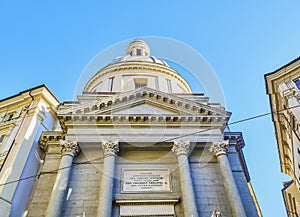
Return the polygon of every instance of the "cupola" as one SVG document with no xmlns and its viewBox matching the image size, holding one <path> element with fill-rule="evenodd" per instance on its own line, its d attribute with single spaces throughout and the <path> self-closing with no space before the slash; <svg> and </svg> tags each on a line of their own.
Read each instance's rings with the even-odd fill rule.
<svg viewBox="0 0 300 217">
<path fill-rule="evenodd" d="M 169 93 L 191 93 L 191 89 L 189 85 L 179 73 L 170 67 L 168 65 L 164 60 L 150 55 L 150 48 L 142 39 L 137 39 L 128 44 L 125 55 L 117 57 L 107 66 L 98 71 L 89 81 L 84 88 L 84 92 L 125 92 L 140 88 L 145 86 L 157 90 Z"/>
</svg>

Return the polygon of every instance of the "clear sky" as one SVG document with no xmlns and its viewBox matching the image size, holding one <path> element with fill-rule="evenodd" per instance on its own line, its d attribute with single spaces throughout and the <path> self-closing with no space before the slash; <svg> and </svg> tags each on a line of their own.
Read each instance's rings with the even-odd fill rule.
<svg viewBox="0 0 300 217">
<path fill-rule="evenodd" d="M 158 36 L 169 37 L 186 43 L 202 54 L 212 66 L 220 81 L 226 98 L 226 109 L 232 112 L 231 122 L 270 111 L 269 103 L 264 84 L 264 74 L 272 71 L 287 63 L 300 55 L 300 1 L 279 1 L 273 0 L 257 1 L 183 1 L 138 1 L 134 0 L 126 1 L 66 1 L 0 1 L 0 99 L 5 98 L 26 89 L 45 83 L 61 101 L 73 100 L 74 88 L 81 73 L 87 64 L 97 53 L 111 45 L 123 40 L 143 36 Z M 286 215 L 281 194 L 282 182 L 290 179 L 280 173 L 279 161 L 273 126 L 270 116 L 231 126 L 231 130 L 243 132 L 246 143 L 244 150 L 254 188 L 264 216 L 281 217 Z"/>
</svg>

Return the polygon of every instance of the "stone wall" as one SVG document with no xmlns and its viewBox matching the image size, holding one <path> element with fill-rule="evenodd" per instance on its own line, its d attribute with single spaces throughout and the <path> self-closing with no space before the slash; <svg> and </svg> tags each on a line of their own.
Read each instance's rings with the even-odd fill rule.
<svg viewBox="0 0 300 217">
<path fill-rule="evenodd" d="M 119 197 L 128 198 L 142 198 L 169 197 L 180 198 L 181 194 L 179 174 L 176 156 L 172 152 L 165 150 L 150 150 L 148 151 L 121 151 L 116 158 L 116 168 L 114 172 L 114 179 L 113 198 Z M 100 182 L 102 163 L 103 163 L 101 150 L 90 149 L 80 153 L 74 160 L 69 182 L 67 195 L 63 207 L 62 217 L 80 216 L 91 217 L 96 216 L 98 203 Z M 193 151 L 189 158 L 190 168 L 192 177 L 199 216 L 210 217 L 214 209 L 222 212 L 222 216 L 227 217 L 233 216 L 232 215 L 226 191 L 223 182 L 219 166 L 216 159 L 207 151 L 201 149 Z M 125 169 L 147 169 L 162 168 L 170 168 L 172 189 L 171 192 L 155 193 L 122 193 L 122 170 Z M 41 217 L 45 215 L 52 188 L 57 174 L 55 173 L 44 174 L 36 179 L 36 184 L 31 197 L 28 208 L 29 210 L 28 216 L 33 217 L 37 216 Z M 256 208 L 247 185 L 247 182 L 236 152 L 234 148 L 230 148 L 228 156 L 234 175 L 247 215 L 253 217 L 257 216 Z M 41 172 L 51 171 L 58 168 L 60 159 L 60 153 L 48 152 Z M 180 199 L 175 206 L 175 210 L 177 217 L 183 217 L 183 207 Z M 118 217 L 120 206 L 113 201 L 112 217 Z"/>
<path fill-rule="evenodd" d="M 28 217 L 42 217 L 46 215 L 46 212 L 50 197 L 57 173 L 56 170 L 58 169 L 61 156 L 59 152 L 57 153 L 58 150 L 53 150 L 51 149 L 44 159 L 44 163 L 40 169 L 41 175 L 36 178 L 34 188 L 33 188 L 31 196 L 28 203 Z M 48 172 L 51 171 L 50 173 Z"/>
</svg>

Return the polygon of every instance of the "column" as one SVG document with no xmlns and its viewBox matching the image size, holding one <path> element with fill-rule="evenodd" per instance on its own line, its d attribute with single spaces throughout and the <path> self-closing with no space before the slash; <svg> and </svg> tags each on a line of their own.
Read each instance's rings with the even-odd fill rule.
<svg viewBox="0 0 300 217">
<path fill-rule="evenodd" d="M 229 141 L 227 140 L 225 141 L 221 141 L 217 143 L 213 143 L 210 147 L 209 150 L 212 154 L 216 156 L 219 164 L 224 184 L 227 194 L 231 208 L 234 217 L 246 217 L 246 215 L 238 190 L 237 186 L 235 182 L 231 168 L 228 160 L 227 153 L 227 149 Z"/>
<path fill-rule="evenodd" d="M 102 140 L 103 162 L 103 166 L 101 180 L 100 184 L 99 201 L 97 213 L 97 217 L 111 217 L 112 203 L 113 185 L 113 181 L 115 166 L 115 157 L 119 149 L 118 141 L 116 140 L 112 141 L 108 141 L 104 140 L 103 142 Z"/>
<path fill-rule="evenodd" d="M 188 154 L 190 150 L 190 142 L 188 141 L 175 141 L 173 145 L 172 150 L 177 156 L 179 170 L 180 176 L 180 182 L 182 195 L 182 199 L 185 217 L 198 217 L 198 214 L 195 199 L 192 180 L 190 172 L 190 170 L 188 158 Z"/>
<path fill-rule="evenodd" d="M 77 141 L 67 140 L 61 140 L 60 142 L 62 149 L 61 148 L 62 156 L 54 185 L 53 187 L 51 195 L 46 214 L 47 217 L 58 217 L 61 215 L 62 207 L 63 204 L 66 196 L 66 192 L 70 174 L 71 169 L 73 160 L 74 157 L 79 153 L 80 149 L 77 143 Z"/>
</svg>

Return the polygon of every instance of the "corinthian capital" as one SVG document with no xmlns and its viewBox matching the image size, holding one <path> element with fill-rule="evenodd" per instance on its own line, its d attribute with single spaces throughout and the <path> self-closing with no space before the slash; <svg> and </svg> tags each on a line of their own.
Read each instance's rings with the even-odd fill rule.
<svg viewBox="0 0 300 217">
<path fill-rule="evenodd" d="M 210 146 L 209 150 L 213 155 L 217 156 L 222 155 L 226 155 L 227 153 L 227 149 L 229 144 L 229 140 L 224 140 L 222 141 L 221 141 L 214 143 Z"/>
<path fill-rule="evenodd" d="M 117 140 L 103 140 L 102 143 L 102 148 L 104 155 L 104 156 L 115 155 L 116 155 L 119 150 L 119 145 Z"/>
<path fill-rule="evenodd" d="M 173 146 L 171 150 L 178 156 L 179 155 L 187 155 L 189 153 L 190 149 L 190 142 L 188 141 L 181 140 L 177 141 L 174 141 L 174 142 Z"/>
<path fill-rule="evenodd" d="M 62 155 L 70 155 L 74 157 L 80 152 L 80 149 L 78 144 L 76 140 L 60 140 L 61 148 Z"/>
</svg>

